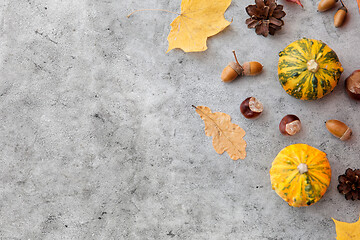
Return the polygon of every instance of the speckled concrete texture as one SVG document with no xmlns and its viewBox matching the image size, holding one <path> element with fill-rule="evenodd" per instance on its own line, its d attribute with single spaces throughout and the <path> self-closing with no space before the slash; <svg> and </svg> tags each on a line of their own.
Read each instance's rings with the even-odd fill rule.
<svg viewBox="0 0 360 240">
<path fill-rule="evenodd" d="M 335 228 L 331 218 L 354 223 L 359 217 L 359 202 L 346 201 L 337 191 L 337 177 L 349 167 L 360 168 L 359 136 L 359 103 L 349 99 L 343 88 L 343 81 L 352 71 L 359 68 L 360 17 L 355 1 L 345 1 L 349 10 L 349 17 L 344 27 L 335 30 L 332 22 L 336 9 L 323 13 L 316 12 L 317 1 L 303 0 L 304 9 L 294 4 L 279 0 L 286 12 L 285 25 L 276 35 L 265 38 L 248 29 L 244 22 L 247 17 L 244 8 L 253 1 L 234 1 L 224 16 L 233 23 L 221 33 L 208 40 L 208 50 L 201 53 L 186 53 L 176 49 L 166 54 L 169 25 L 176 15 L 162 12 L 140 12 L 127 19 L 126 15 L 136 9 L 157 8 L 180 12 L 180 1 L 158 0 L 140 1 L 126 0 L 0 0 L 0 239 L 240 239 L 244 240 L 335 239 Z M 278 52 L 300 37 L 321 39 L 336 51 L 345 69 L 339 85 L 333 93 L 320 100 L 309 102 L 300 101 L 287 95 L 280 86 L 277 76 Z M 326 152 L 332 167 L 332 182 L 323 199 L 313 206 L 305 208 L 291 208 L 271 189 L 269 172 L 272 160 L 281 149 L 293 143 L 306 143 Z M 245 129 L 248 155 L 245 160 L 233 161 L 226 154 L 218 155 L 213 148 L 211 139 L 204 134 L 204 123 L 190 105 L 203 105 L 231 115 L 233 122 Z M 258 76 L 239 79 L 228 85 L 220 81 L 220 73 L 229 61 L 233 60 L 231 50 L 236 50 L 240 61 L 260 61 L 264 66 L 264 72 Z M 325 128 L 324 121 L 334 118 L 341 120 L 353 128 L 354 136 L 349 142 L 342 142 L 331 136 Z M 264 112 L 257 120 L 247 120 L 240 114 L 239 107 L 242 100 L 252 95 L 261 100 L 266 108 Z M 283 137 L 278 130 L 278 123 L 283 116 L 290 113 L 298 115 L 303 123 L 303 130 L 295 137 Z"/>
</svg>

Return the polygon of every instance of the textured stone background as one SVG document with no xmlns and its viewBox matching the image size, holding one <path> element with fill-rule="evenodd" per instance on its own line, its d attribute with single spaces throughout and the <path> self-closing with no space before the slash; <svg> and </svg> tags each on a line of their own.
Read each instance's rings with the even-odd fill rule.
<svg viewBox="0 0 360 240">
<path fill-rule="evenodd" d="M 359 66 L 360 18 L 355 1 L 345 1 L 350 12 L 348 20 L 344 28 L 334 29 L 332 21 L 336 9 L 323 13 L 316 13 L 317 1 L 303 0 L 304 9 L 281 0 L 287 14 L 284 27 L 276 36 L 265 38 L 258 36 L 243 23 L 247 17 L 243 8 L 254 1 L 234 1 L 224 16 L 234 21 L 229 28 L 208 40 L 208 51 L 201 53 L 185 53 L 180 50 L 174 50 L 167 54 L 167 38 L 174 15 L 161 12 L 144 12 L 125 18 L 132 10 L 143 8 L 161 8 L 179 12 L 181 1 L 157 0 L 142 1 L 128 0 L 0 0 L 0 239 L 269 239 L 335 239 L 335 229 L 331 217 L 348 222 L 357 221 L 359 214 L 359 202 L 346 201 L 336 190 L 337 178 L 347 167 L 360 168 L 359 137 L 359 103 L 349 99 L 343 89 L 343 79 Z M 277 53 L 290 43 L 302 37 L 321 39 L 336 51 L 345 69 L 341 82 L 332 94 L 318 101 L 304 102 L 288 96 L 277 81 Z M 290 207 L 271 190 L 269 172 L 272 161 L 278 152 L 287 145 L 300 142 L 309 144 L 326 152 L 333 170 L 332 182 L 323 199 L 313 206 L 299 209 Z M 245 129 L 248 155 L 245 160 L 232 161 L 227 154 L 217 155 L 213 149 L 211 139 L 205 136 L 203 122 L 192 108 L 191 104 L 208 106 L 214 111 L 224 112 L 232 116 L 233 122 Z M 260 76 L 240 79 L 230 84 L 221 83 L 219 76 L 223 68 L 232 58 L 232 49 L 236 49 L 240 62 L 255 60 L 264 64 L 264 71 Z M 354 129 L 354 137 L 349 142 L 341 142 L 330 135 L 324 127 L 324 121 L 333 118 L 342 120 Z M 239 111 L 239 103 L 248 96 L 255 96 L 265 104 L 265 113 L 256 120 L 244 120 Z M 281 118 L 288 113 L 298 114 L 303 123 L 303 131 L 293 138 L 281 136 L 277 127 Z"/>
</svg>

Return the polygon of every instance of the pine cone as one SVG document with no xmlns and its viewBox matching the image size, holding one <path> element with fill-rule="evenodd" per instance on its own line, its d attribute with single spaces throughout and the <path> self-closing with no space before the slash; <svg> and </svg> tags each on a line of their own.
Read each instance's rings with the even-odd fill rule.
<svg viewBox="0 0 360 240">
<path fill-rule="evenodd" d="M 246 11 L 250 17 L 245 21 L 249 28 L 255 28 L 256 33 L 265 37 L 267 37 L 269 33 L 273 36 L 277 30 L 280 30 L 284 23 L 281 19 L 287 14 L 283 10 L 283 5 L 277 5 L 276 0 L 255 0 L 256 5 L 250 5 L 246 7 Z"/>
<path fill-rule="evenodd" d="M 360 169 L 353 170 L 353 169 L 348 168 L 345 173 L 344 175 L 340 175 L 338 178 L 339 182 L 339 184 L 337 188 L 340 193 L 345 195 L 346 200 L 360 200 Z"/>
</svg>

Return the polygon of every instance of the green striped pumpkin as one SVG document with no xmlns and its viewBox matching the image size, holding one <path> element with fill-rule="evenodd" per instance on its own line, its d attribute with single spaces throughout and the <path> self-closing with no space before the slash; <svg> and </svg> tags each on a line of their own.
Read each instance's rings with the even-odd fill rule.
<svg viewBox="0 0 360 240">
<path fill-rule="evenodd" d="M 281 85 L 288 94 L 296 98 L 304 100 L 313 100 L 321 98 L 332 91 L 338 83 L 340 76 L 343 71 L 342 66 L 335 52 L 323 42 L 318 40 L 303 38 L 292 43 L 279 53 L 278 74 Z"/>
</svg>

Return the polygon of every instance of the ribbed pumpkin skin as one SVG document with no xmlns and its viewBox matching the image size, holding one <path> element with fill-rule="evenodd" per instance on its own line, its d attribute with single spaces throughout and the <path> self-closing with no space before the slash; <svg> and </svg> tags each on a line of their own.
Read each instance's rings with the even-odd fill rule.
<svg viewBox="0 0 360 240">
<path fill-rule="evenodd" d="M 305 144 L 295 144 L 287 147 L 280 151 L 273 162 L 270 170 L 270 174 L 272 187 L 281 198 L 288 202 L 289 205 L 295 207 L 309 206 L 320 200 L 325 193 L 330 183 L 331 177 L 331 168 L 325 153 L 315 148 Z M 297 168 L 300 163 L 305 163 L 308 167 L 308 172 L 300 174 Z"/>
<path fill-rule="evenodd" d="M 335 52 L 323 42 L 318 40 L 303 38 L 292 43 L 279 53 L 278 75 L 281 85 L 288 94 L 296 98 L 304 100 L 313 100 L 321 98 L 332 91 L 338 83 L 340 76 L 343 71 L 343 69 Z M 319 65 L 319 69 L 315 74 L 307 69 L 307 62 L 314 59 Z"/>
</svg>

